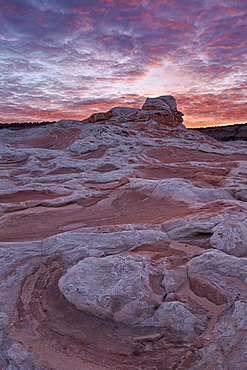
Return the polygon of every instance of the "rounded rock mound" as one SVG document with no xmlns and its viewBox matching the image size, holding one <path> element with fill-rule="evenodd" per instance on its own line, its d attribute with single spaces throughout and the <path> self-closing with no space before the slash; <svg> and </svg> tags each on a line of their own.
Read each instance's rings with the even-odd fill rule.
<svg viewBox="0 0 247 370">
<path fill-rule="evenodd" d="M 114 255 L 101 258 L 95 257 L 90 257 L 81 261 L 76 265 L 68 269 L 67 273 L 59 279 L 59 288 L 63 295 L 80 310 L 97 316 L 128 324 L 138 324 L 152 315 L 156 308 L 161 304 L 165 291 L 159 286 L 157 290 L 151 283 L 153 277 L 158 276 L 162 277 L 162 273 L 167 267 L 166 262 L 162 261 L 157 263 L 149 262 L 142 254 L 136 255 Z"/>
</svg>

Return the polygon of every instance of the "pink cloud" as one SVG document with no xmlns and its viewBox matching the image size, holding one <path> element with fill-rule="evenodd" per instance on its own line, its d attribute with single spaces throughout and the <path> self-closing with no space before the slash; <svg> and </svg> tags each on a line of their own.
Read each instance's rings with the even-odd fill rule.
<svg viewBox="0 0 247 370">
<path fill-rule="evenodd" d="M 130 91 L 137 96 L 146 96 L 149 90 L 140 92 L 136 87 L 139 80 L 148 77 L 148 73 L 154 66 L 163 69 L 164 90 L 166 87 L 166 80 L 176 75 L 176 86 L 174 90 L 183 103 L 190 122 L 206 121 L 207 109 L 211 108 L 207 101 L 214 101 L 215 111 L 215 119 L 225 123 L 229 117 L 229 122 L 233 120 L 232 111 L 238 120 L 246 120 L 241 107 L 246 95 L 243 85 L 247 79 L 246 52 L 247 9 L 245 0 L 233 0 L 213 2 L 194 0 L 122 0 L 118 1 L 98 0 L 41 0 L 22 0 L 2 0 L 0 6 L 0 91 L 2 99 L 0 103 L 0 122 L 25 119 L 50 116 L 52 120 L 71 115 L 76 117 L 81 115 L 78 103 L 91 101 L 90 105 L 84 105 L 85 114 L 90 114 L 93 108 L 108 109 L 118 102 L 117 94 L 126 97 Z M 194 99 L 194 111 L 189 110 L 187 95 Z M 235 89 L 240 89 L 241 99 L 235 100 Z M 214 118 L 209 110 L 208 118 L 211 122 Z M 183 82 L 186 75 L 187 85 Z M 181 76 L 181 84 L 177 82 Z"/>
</svg>

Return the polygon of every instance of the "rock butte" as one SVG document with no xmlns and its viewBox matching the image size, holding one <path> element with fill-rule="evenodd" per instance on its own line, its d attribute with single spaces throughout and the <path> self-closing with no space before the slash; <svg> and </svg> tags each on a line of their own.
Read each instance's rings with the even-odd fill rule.
<svg viewBox="0 0 247 370">
<path fill-rule="evenodd" d="M 51 125 L 18 129 L 1 129 L 0 134 L 0 164 L 1 170 L 0 215 L 0 369 L 66 369 L 142 369 L 245 370 L 247 361 L 247 287 L 247 142 L 240 141 L 221 143 L 197 131 L 186 129 L 182 123 L 183 119 L 172 96 L 147 99 L 141 110 L 118 106 L 105 113 L 97 113 L 83 121 L 60 121 Z"/>
</svg>

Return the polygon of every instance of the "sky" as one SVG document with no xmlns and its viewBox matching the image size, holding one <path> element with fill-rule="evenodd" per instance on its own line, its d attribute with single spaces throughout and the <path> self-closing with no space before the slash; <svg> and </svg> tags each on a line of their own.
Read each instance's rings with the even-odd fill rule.
<svg viewBox="0 0 247 370">
<path fill-rule="evenodd" d="M 0 5 L 0 123 L 9 122 L 50 121 L 64 119 L 82 120 L 93 113 L 107 111 L 115 106 L 126 106 L 140 108 L 147 97 L 156 97 L 162 95 L 174 95 L 179 110 L 183 112 L 186 127 L 199 127 L 247 122 L 247 0 L 67 0 L 1 0 Z"/>
</svg>

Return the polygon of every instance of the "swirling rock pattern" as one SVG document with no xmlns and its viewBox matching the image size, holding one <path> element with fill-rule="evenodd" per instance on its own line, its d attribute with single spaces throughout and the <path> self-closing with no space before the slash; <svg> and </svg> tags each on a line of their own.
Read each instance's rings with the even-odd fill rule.
<svg viewBox="0 0 247 370">
<path fill-rule="evenodd" d="M 105 113 L 97 113 L 83 121 L 61 121 L 46 126 L 14 127 L 0 129 L 0 368 L 4 370 L 21 369 L 49 370 L 88 369 L 151 369 L 164 370 L 179 369 L 246 370 L 247 336 L 247 239 L 247 208 L 246 204 L 247 142 L 240 141 L 221 143 L 196 131 L 188 130 L 182 125 L 182 113 L 177 110 L 175 99 L 171 95 L 148 99 L 141 109 L 116 107 Z"/>
<path fill-rule="evenodd" d="M 163 272 L 167 270 L 167 264 L 163 259 L 157 263 L 151 261 L 147 261 L 145 254 L 125 255 L 110 256 L 101 258 L 92 257 L 84 259 L 75 266 L 69 269 L 67 273 L 59 280 L 59 287 L 61 291 L 70 302 L 76 305 L 77 308 L 96 316 L 111 319 L 117 322 L 129 324 L 141 324 L 145 319 L 149 318 L 160 305 L 163 299 L 165 292 L 162 288 L 161 284 L 163 276 Z M 150 283 L 155 281 L 155 277 L 158 285 L 153 287 Z"/>
</svg>

